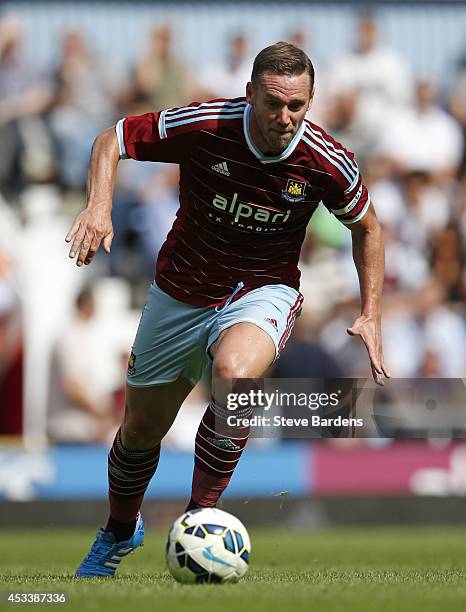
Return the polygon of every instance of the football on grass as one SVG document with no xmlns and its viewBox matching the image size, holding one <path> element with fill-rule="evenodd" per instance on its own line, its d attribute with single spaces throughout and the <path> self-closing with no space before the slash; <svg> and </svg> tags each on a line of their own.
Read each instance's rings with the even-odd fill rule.
<svg viewBox="0 0 466 612">
<path fill-rule="evenodd" d="M 239 519 L 228 513 L 215 508 L 207 508 L 188 511 L 179 517 L 174 523 L 169 532 L 166 548 L 166 559 L 168 568 L 175 580 L 184 583 L 211 583 L 236 582 L 246 574 L 248 567 L 251 548 L 250 538 L 246 529 Z"/>
</svg>

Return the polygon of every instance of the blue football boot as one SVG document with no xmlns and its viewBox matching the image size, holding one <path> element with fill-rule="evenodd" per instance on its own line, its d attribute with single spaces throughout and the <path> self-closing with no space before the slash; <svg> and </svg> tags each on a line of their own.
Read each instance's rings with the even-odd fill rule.
<svg viewBox="0 0 466 612">
<path fill-rule="evenodd" d="M 79 567 L 76 572 L 75 577 L 113 577 L 122 558 L 132 552 L 138 547 L 143 545 L 144 537 L 144 525 L 142 517 L 139 512 L 138 514 L 134 533 L 130 539 L 123 541 L 117 543 L 113 534 L 101 528 L 96 534 L 96 538 L 89 552 Z"/>
</svg>

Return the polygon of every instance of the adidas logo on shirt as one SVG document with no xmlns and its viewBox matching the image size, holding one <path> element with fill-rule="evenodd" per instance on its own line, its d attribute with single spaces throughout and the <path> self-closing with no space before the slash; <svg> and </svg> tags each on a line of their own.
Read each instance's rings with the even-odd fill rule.
<svg viewBox="0 0 466 612">
<path fill-rule="evenodd" d="M 223 174 L 230 177 L 230 173 L 226 162 L 222 162 L 214 165 L 213 164 L 212 169 L 217 172 Z"/>
</svg>

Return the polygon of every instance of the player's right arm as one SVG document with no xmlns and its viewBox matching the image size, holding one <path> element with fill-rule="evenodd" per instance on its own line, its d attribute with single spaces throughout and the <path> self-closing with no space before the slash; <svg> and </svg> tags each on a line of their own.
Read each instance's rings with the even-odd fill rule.
<svg viewBox="0 0 466 612">
<path fill-rule="evenodd" d="M 87 180 L 87 207 L 76 218 L 70 230 L 65 238 L 66 242 L 72 242 L 69 255 L 73 260 L 77 255 L 77 265 L 90 264 L 102 242 L 105 251 L 109 254 L 113 237 L 113 227 L 111 217 L 112 199 L 117 167 L 120 156 L 120 151 L 115 129 L 112 127 L 99 134 L 95 140 L 93 145 Z"/>
<path fill-rule="evenodd" d="M 232 119 L 242 118 L 246 103 L 243 99 L 195 103 L 188 106 L 124 118 L 118 122 L 116 126 L 101 133 L 94 142 L 88 176 L 88 185 L 87 208 L 79 214 L 66 238 L 67 243 L 72 241 L 70 252 L 71 259 L 77 256 L 77 266 L 91 262 L 102 242 L 106 252 L 110 251 L 113 234 L 111 218 L 112 198 L 117 166 L 119 159 L 131 158 L 139 161 L 153 161 L 171 163 L 180 163 L 189 158 L 201 132 L 206 130 L 215 131 L 220 123 L 225 123 Z"/>
</svg>

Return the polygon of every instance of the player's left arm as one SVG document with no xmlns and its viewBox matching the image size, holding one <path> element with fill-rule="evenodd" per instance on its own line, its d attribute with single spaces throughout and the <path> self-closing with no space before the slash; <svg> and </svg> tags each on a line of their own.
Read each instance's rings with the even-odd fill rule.
<svg viewBox="0 0 466 612">
<path fill-rule="evenodd" d="M 349 225 L 352 233 L 353 257 L 359 279 L 361 302 L 361 314 L 347 331 L 352 336 L 360 336 L 365 345 L 369 356 L 373 378 L 377 384 L 383 385 L 386 378 L 390 378 L 390 374 L 385 366 L 382 346 L 381 325 L 381 303 L 384 275 L 384 246 L 382 229 L 378 221 L 372 204 L 370 204 L 365 213 L 359 220 Z"/>
</svg>

